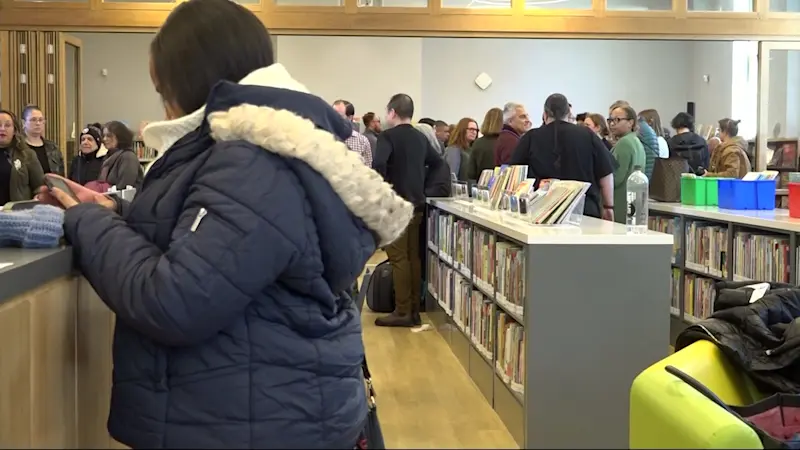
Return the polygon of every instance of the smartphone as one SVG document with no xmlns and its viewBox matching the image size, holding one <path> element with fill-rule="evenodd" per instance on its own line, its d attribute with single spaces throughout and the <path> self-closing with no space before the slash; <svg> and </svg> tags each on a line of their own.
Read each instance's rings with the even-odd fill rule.
<svg viewBox="0 0 800 450">
<path fill-rule="evenodd" d="M 80 202 L 77 196 L 72 190 L 66 182 L 60 178 L 52 176 L 45 175 L 44 180 L 47 187 L 51 190 L 56 187 L 72 197 L 75 201 Z"/>
</svg>

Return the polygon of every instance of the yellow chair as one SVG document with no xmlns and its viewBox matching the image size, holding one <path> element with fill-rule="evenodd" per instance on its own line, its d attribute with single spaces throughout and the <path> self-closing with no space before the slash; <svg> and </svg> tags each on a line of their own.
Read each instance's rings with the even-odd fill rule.
<svg viewBox="0 0 800 450">
<path fill-rule="evenodd" d="M 755 432 L 745 424 L 696 390 L 666 371 L 664 366 L 671 365 L 691 376 L 706 386 L 726 403 L 732 405 L 749 405 L 763 398 L 749 378 L 734 368 L 715 344 L 709 341 L 699 341 L 652 365 L 636 377 L 631 388 L 629 446 L 633 449 L 655 448 L 672 449 L 762 449 L 761 442 Z"/>
</svg>

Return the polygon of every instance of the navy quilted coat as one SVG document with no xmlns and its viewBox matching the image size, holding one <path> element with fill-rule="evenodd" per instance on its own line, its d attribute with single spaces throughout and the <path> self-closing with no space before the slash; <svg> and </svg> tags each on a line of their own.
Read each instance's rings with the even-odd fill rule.
<svg viewBox="0 0 800 450">
<path fill-rule="evenodd" d="M 345 293 L 377 246 L 396 240 L 408 222 L 413 209 L 341 142 L 351 131 L 324 101 L 308 93 L 278 64 L 254 72 L 239 84 L 220 82 L 211 93 L 205 110 L 180 119 L 152 126 L 152 140 L 168 144 L 169 150 L 152 165 L 133 203 L 122 203 L 119 214 L 95 204 L 81 204 L 66 211 L 65 233 L 73 245 L 81 271 L 117 317 L 114 344 L 114 367 L 109 432 L 117 440 L 134 448 L 353 448 L 368 411 L 360 369 L 363 354 L 360 323 L 354 303 Z"/>
</svg>

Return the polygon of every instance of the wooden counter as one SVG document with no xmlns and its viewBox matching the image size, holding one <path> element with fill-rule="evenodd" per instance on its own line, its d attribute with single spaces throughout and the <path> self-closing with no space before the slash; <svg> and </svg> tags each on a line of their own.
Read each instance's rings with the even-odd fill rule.
<svg viewBox="0 0 800 450">
<path fill-rule="evenodd" d="M 87 281 L 72 273 L 70 255 L 53 251 L 31 261 L 16 261 L 14 265 L 0 272 L 0 283 L 6 286 L 11 283 L 16 286 L 33 283 L 47 272 L 51 280 L 40 280 L 39 286 L 5 299 L 0 298 L 0 335 L 4 343 L 0 356 L 0 446 L 6 448 L 121 448 L 106 432 L 106 422 L 109 410 L 112 366 L 111 351 L 114 322 L 114 315 L 97 296 Z M 0 263 L 12 259 L 7 251 L 0 249 Z M 27 264 L 39 264 L 38 270 L 31 270 Z M 59 272 L 53 265 L 61 266 L 61 276 L 52 277 Z M 69 248 L 60 251 L 71 253 Z"/>
</svg>

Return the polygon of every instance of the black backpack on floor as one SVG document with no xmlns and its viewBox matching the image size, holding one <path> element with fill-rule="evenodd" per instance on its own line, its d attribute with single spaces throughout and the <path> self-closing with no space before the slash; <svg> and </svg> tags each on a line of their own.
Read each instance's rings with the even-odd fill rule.
<svg viewBox="0 0 800 450">
<path fill-rule="evenodd" d="M 366 288 L 366 302 L 368 307 L 373 311 L 379 313 L 391 313 L 395 310 L 394 293 L 392 267 L 388 260 L 376 266 L 373 273 L 369 275 Z"/>
</svg>

